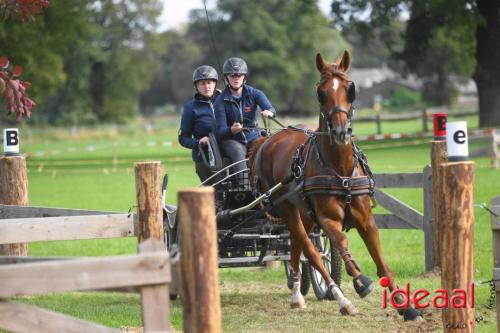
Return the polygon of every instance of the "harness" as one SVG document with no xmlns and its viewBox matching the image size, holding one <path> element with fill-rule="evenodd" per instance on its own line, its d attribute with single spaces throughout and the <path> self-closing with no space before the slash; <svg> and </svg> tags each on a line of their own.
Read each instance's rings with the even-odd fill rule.
<svg viewBox="0 0 500 333">
<path fill-rule="evenodd" d="M 352 150 L 355 163 L 350 177 L 341 176 L 333 169 L 328 166 L 319 147 L 317 139 L 317 135 L 321 133 L 301 129 L 295 127 L 291 127 L 292 130 L 304 132 L 309 137 L 305 143 L 298 146 L 294 155 L 290 168 L 290 175 L 285 179 L 284 183 L 288 183 L 294 180 L 300 186 L 299 192 L 309 209 L 309 216 L 315 217 L 314 210 L 309 198 L 314 195 L 331 195 L 344 197 L 346 212 L 350 206 L 353 196 L 366 195 L 373 196 L 375 184 L 371 170 L 369 166 L 365 155 L 358 146 L 352 143 Z M 322 170 L 323 174 L 314 176 L 305 177 L 304 171 L 308 163 L 314 163 L 314 160 L 318 162 Z M 358 170 L 360 164 L 365 175 L 359 175 Z"/>
</svg>

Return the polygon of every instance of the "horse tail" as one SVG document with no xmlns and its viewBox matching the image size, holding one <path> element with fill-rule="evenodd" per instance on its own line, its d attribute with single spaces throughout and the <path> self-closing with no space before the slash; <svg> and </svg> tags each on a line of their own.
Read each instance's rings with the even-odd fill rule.
<svg viewBox="0 0 500 333">
<path fill-rule="evenodd" d="M 250 182 L 254 189 L 259 190 L 258 187 L 258 181 L 257 170 L 259 161 L 257 161 L 257 155 L 265 141 L 266 141 L 267 137 L 259 137 L 256 141 L 255 143 L 250 150 L 249 155 L 249 159 L 248 164 L 250 169 L 249 172 L 249 176 Z"/>
</svg>

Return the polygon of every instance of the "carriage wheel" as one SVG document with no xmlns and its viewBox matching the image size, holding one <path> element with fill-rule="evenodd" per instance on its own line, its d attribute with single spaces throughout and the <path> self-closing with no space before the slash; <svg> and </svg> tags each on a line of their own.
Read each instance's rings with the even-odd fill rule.
<svg viewBox="0 0 500 333">
<path fill-rule="evenodd" d="M 341 282 L 342 259 L 338 250 L 332 246 L 331 242 L 327 236 L 322 232 L 321 235 L 313 237 L 312 240 L 314 244 L 318 249 L 322 255 L 324 254 L 323 262 L 330 275 L 337 285 L 340 286 Z M 314 292 L 316 296 L 319 300 L 333 300 L 333 295 L 328 290 L 328 285 L 319 272 L 311 264 L 310 269 L 311 281 Z"/>
<path fill-rule="evenodd" d="M 310 277 L 309 264 L 307 263 L 302 263 L 300 267 L 301 273 L 300 291 L 303 296 L 306 296 L 310 288 L 311 282 Z M 284 266 L 287 279 L 287 285 L 290 290 L 293 288 L 292 272 L 292 268 L 290 262 L 291 261 L 284 261 Z"/>
</svg>

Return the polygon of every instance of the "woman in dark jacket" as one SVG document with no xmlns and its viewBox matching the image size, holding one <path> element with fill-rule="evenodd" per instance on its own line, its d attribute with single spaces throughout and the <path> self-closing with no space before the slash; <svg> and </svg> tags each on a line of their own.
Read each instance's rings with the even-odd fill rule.
<svg viewBox="0 0 500 333">
<path fill-rule="evenodd" d="M 223 73 L 226 84 L 226 87 L 216 100 L 215 105 L 216 133 L 220 142 L 223 153 L 227 156 L 231 158 L 233 163 L 244 160 L 248 151 L 260 134 L 257 118 L 258 114 L 257 107 L 260 107 L 260 114 L 264 117 L 274 117 L 276 112 L 266 96 L 262 91 L 245 84 L 248 72 L 248 68 L 246 62 L 240 58 L 233 57 L 226 60 L 223 66 Z M 242 171 L 247 168 L 246 163 L 240 163 L 235 166 L 233 171 L 242 173 L 240 179 L 246 178 L 246 173 Z"/>
<path fill-rule="evenodd" d="M 195 69 L 193 73 L 193 81 L 196 91 L 195 97 L 184 105 L 178 139 L 180 144 L 184 147 L 192 149 L 192 158 L 195 163 L 195 169 L 198 176 L 202 182 L 211 175 L 211 171 L 204 164 L 199 149 L 199 145 L 208 145 L 208 134 L 211 132 L 214 125 L 214 111 L 213 102 L 219 93 L 216 89 L 218 78 L 217 72 L 212 66 L 204 65 Z"/>
</svg>

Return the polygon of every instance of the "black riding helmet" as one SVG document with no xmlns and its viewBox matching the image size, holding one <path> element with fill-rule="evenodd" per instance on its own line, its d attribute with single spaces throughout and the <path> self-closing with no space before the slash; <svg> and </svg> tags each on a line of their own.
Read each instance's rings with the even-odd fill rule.
<svg viewBox="0 0 500 333">
<path fill-rule="evenodd" d="M 227 84 L 229 85 L 229 81 L 227 80 L 227 76 L 233 74 L 240 74 L 245 75 L 245 79 L 244 83 L 246 81 L 246 77 L 248 73 L 248 67 L 246 63 L 243 59 L 236 57 L 231 57 L 226 60 L 223 65 L 223 72 L 224 78 Z M 240 88 L 230 87 L 236 90 Z"/>
<path fill-rule="evenodd" d="M 218 75 L 216 70 L 212 67 L 208 65 L 203 65 L 196 68 L 193 73 L 193 77 L 192 79 L 195 86 L 197 82 L 201 80 L 212 80 L 216 82 L 217 84 L 218 79 Z"/>
</svg>

